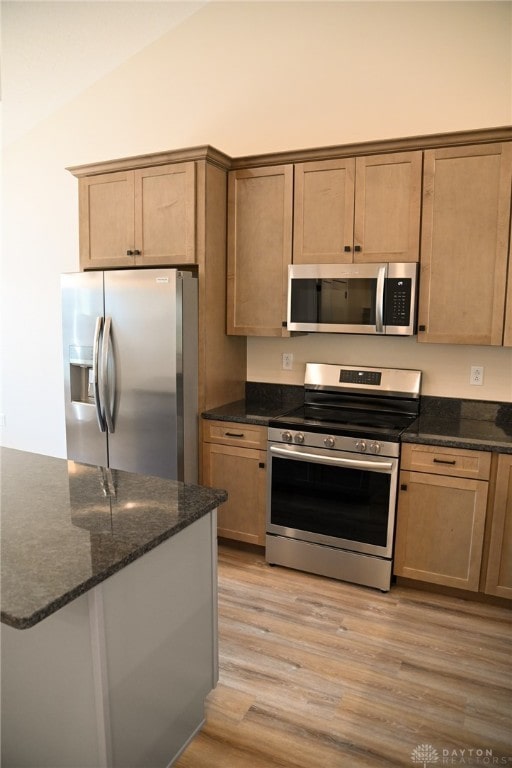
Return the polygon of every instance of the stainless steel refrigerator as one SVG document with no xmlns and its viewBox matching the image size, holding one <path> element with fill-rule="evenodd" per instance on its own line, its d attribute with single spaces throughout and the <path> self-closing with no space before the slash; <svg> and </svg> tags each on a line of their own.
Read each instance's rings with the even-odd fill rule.
<svg viewBox="0 0 512 768">
<path fill-rule="evenodd" d="M 198 316 L 197 279 L 192 273 L 173 269 L 150 269 L 75 273 L 62 275 L 63 346 L 64 351 L 67 457 L 83 463 L 197 483 L 198 469 Z"/>
</svg>

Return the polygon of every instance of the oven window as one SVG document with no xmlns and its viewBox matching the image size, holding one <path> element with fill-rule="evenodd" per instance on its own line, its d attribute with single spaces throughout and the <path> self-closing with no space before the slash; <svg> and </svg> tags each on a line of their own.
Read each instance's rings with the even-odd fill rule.
<svg viewBox="0 0 512 768">
<path fill-rule="evenodd" d="M 366 325 L 375 325 L 376 286 L 377 282 L 376 278 L 304 279 L 293 278 L 291 296 L 291 322 L 299 323 Z"/>
<path fill-rule="evenodd" d="M 387 547 L 387 534 L 391 476 L 387 474 L 356 469 L 343 468 L 303 461 L 273 457 L 272 462 L 271 510 L 271 524 L 383 547 Z"/>
</svg>

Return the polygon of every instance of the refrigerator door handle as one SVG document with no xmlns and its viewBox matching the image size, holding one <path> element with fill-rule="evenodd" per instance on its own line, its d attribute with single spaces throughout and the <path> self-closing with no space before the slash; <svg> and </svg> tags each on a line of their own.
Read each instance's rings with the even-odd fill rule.
<svg viewBox="0 0 512 768">
<path fill-rule="evenodd" d="M 112 406 L 111 387 L 108 374 L 108 367 L 111 349 L 111 334 L 112 322 L 111 317 L 106 317 L 104 326 L 101 357 L 101 373 L 100 377 L 102 388 L 102 398 L 106 424 L 109 432 L 113 434 L 115 431 Z M 115 395 L 115 367 L 113 367 L 114 393 Z"/>
<path fill-rule="evenodd" d="M 98 425 L 101 432 L 105 432 L 106 425 L 101 406 L 99 380 L 99 351 L 100 341 L 103 324 L 103 317 L 99 316 L 96 319 L 93 346 L 93 367 L 92 369 L 93 381 L 94 401 Z"/>
</svg>

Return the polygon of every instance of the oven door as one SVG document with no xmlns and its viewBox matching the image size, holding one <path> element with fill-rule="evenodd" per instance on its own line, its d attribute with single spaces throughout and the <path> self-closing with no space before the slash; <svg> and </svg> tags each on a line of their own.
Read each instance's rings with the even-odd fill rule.
<svg viewBox="0 0 512 768">
<path fill-rule="evenodd" d="M 269 443 L 268 455 L 267 533 L 388 558 L 392 556 L 398 470 L 398 459 L 374 456 L 293 445 Z"/>
</svg>

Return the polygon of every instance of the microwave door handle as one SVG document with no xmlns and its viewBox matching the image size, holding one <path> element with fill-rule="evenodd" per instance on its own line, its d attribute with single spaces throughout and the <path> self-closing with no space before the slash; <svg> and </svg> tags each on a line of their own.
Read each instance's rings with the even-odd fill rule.
<svg viewBox="0 0 512 768">
<path fill-rule="evenodd" d="M 376 322 L 376 333 L 384 333 L 384 324 L 383 320 L 384 314 L 384 293 L 385 287 L 386 267 L 382 266 L 378 270 L 376 292 L 376 314 L 375 318 Z"/>
<path fill-rule="evenodd" d="M 388 461 L 372 461 L 339 457 L 334 457 L 323 455 L 318 455 L 300 451 L 292 451 L 288 449 L 277 446 L 270 446 L 270 452 L 275 455 L 297 460 L 308 461 L 316 463 L 326 464 L 357 469 L 366 469 L 374 471 L 379 471 L 390 472 L 393 468 L 393 463 Z"/>
<path fill-rule="evenodd" d="M 106 426 L 104 417 L 102 411 L 100 395 L 99 378 L 99 349 L 102 329 L 103 327 L 103 317 L 99 316 L 96 319 L 93 344 L 93 362 L 92 371 L 93 381 L 94 401 L 98 426 L 101 432 L 105 432 Z"/>
</svg>

